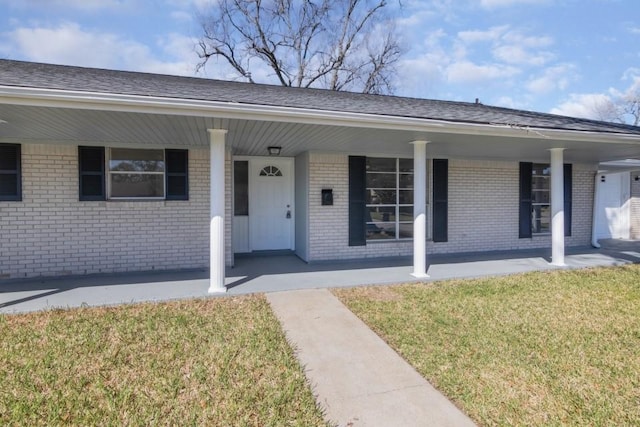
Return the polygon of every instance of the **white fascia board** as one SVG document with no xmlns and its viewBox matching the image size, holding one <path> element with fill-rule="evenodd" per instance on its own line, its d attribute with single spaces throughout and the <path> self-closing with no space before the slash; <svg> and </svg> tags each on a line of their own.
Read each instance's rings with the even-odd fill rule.
<svg viewBox="0 0 640 427">
<path fill-rule="evenodd" d="M 640 171 L 640 160 L 634 159 L 624 159 L 626 160 L 615 161 L 601 162 L 598 167 L 598 173 L 603 174 L 611 174 L 627 172 Z"/>
<path fill-rule="evenodd" d="M 551 141 L 576 141 L 606 143 L 640 143 L 640 135 L 523 127 L 506 124 L 480 124 L 431 119 L 381 115 L 253 104 L 144 96 L 18 87 L 10 86 L 0 86 L 0 103 L 30 106 L 124 112 L 236 119 L 368 128 L 429 133 L 434 132 L 474 135 L 501 136 L 505 137 L 535 139 L 547 139 Z"/>
</svg>

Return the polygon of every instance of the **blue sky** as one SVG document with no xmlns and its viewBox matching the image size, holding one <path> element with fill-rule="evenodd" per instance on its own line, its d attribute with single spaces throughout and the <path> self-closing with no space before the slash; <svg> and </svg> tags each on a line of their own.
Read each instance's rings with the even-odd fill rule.
<svg viewBox="0 0 640 427">
<path fill-rule="evenodd" d="M 398 95 L 474 102 L 476 97 L 486 104 L 587 117 L 594 117 L 593 104 L 640 87 L 640 0 L 402 0 L 403 6 L 396 14 L 406 52 L 398 68 L 395 91 Z M 215 78 L 232 78 L 224 67 L 212 64 L 199 74 L 194 73 L 198 59 L 193 47 L 200 31 L 194 14 L 211 0 L 0 0 L 0 58 L 171 74 L 192 75 Z"/>
</svg>

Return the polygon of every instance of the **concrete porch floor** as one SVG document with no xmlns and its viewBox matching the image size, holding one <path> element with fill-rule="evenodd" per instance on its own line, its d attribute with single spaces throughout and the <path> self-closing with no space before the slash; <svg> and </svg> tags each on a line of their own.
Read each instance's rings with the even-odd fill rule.
<svg viewBox="0 0 640 427">
<path fill-rule="evenodd" d="M 208 297 L 208 272 L 204 270 L 163 271 L 13 280 L 0 280 L 0 313 L 14 313 L 56 308 L 108 305 L 149 301 L 162 301 L 178 299 Z M 226 275 L 227 293 L 221 295 L 234 295 L 291 290 L 403 283 L 417 281 L 410 274 L 412 270 L 410 258 L 402 258 L 312 263 L 308 264 L 291 254 L 284 255 L 237 257 L 235 267 L 227 269 Z M 428 281 L 510 274 L 559 268 L 549 265 L 550 250 L 511 251 L 441 255 L 429 255 Z M 601 242 L 602 248 L 568 248 L 566 256 L 567 268 L 578 268 L 619 265 L 640 262 L 640 241 L 605 240 Z"/>
</svg>

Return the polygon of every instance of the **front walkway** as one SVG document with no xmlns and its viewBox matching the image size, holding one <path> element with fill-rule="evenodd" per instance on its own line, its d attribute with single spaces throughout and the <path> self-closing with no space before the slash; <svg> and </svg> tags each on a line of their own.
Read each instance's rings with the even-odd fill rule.
<svg viewBox="0 0 640 427">
<path fill-rule="evenodd" d="M 327 289 L 304 290 L 268 293 L 267 297 L 286 334 L 288 340 L 296 350 L 296 355 L 312 388 L 317 401 L 324 411 L 327 420 L 340 426 L 439 426 L 463 427 L 475 425 L 470 419 L 436 389 L 347 308 Z"/>
<path fill-rule="evenodd" d="M 0 281 L 0 313 L 24 312 L 55 308 L 104 305 L 201 297 L 206 297 L 209 284 L 207 270 L 191 271 L 131 273 L 69 277 Z M 306 264 L 292 254 L 270 257 L 237 257 L 235 268 L 229 268 L 226 273 L 227 295 L 237 295 L 249 293 L 395 283 L 416 281 L 410 274 L 412 270 L 411 258 L 395 259 L 331 262 Z M 500 275 L 557 268 L 549 265 L 551 251 L 545 250 L 520 251 L 430 256 L 427 281 L 494 275 Z M 567 250 L 566 262 L 569 268 L 618 265 L 640 261 L 640 242 L 607 241 L 600 250 L 589 248 Z"/>
</svg>

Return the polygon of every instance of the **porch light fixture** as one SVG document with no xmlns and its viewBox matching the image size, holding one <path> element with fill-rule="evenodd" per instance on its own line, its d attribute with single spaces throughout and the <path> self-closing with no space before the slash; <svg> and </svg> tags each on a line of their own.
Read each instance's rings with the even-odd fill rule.
<svg viewBox="0 0 640 427">
<path fill-rule="evenodd" d="M 281 152 L 281 147 L 279 146 L 269 146 L 268 148 L 268 152 L 270 156 L 279 156 Z"/>
</svg>

